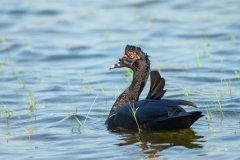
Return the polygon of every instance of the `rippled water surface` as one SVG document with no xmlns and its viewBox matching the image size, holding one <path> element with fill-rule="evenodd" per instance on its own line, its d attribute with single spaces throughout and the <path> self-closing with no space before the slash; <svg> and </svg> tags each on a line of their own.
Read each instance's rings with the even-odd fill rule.
<svg viewBox="0 0 240 160">
<path fill-rule="evenodd" d="M 240 159 L 240 105 L 240 8 L 239 0 L 211 1 L 185 0 L 179 1 L 148 0 L 118 1 L 101 1 L 82 0 L 36 1 L 0 0 L 0 34 L 1 38 L 0 49 L 0 135 L 0 155 L 1 159 L 99 159 L 144 159 L 148 158 L 167 159 L 207 159 Z M 132 77 L 125 77 L 126 70 L 122 69 L 109 70 L 110 65 L 115 64 L 122 55 L 127 44 L 136 45 L 151 56 L 152 70 L 159 70 L 166 81 L 166 98 L 191 100 L 197 104 L 205 116 L 197 121 L 191 128 L 179 131 L 143 131 L 139 135 L 137 131 L 119 130 L 107 130 L 104 123 L 117 95 L 128 86 Z M 141 95 L 142 99 L 147 95 L 149 83 Z M 187 111 L 196 110 L 186 107 Z"/>
</svg>

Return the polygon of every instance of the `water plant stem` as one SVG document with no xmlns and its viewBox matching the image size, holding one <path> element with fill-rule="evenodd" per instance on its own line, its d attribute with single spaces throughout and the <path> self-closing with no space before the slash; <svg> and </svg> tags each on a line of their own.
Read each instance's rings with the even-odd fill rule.
<svg viewBox="0 0 240 160">
<path fill-rule="evenodd" d="M 23 79 L 19 73 L 18 71 L 14 70 L 13 71 L 17 78 L 19 82 L 22 86 L 24 88 L 25 87 L 25 83 Z"/>
<path fill-rule="evenodd" d="M 30 110 L 34 108 L 36 105 L 36 101 L 34 96 L 34 92 L 33 94 L 32 90 L 31 90 L 27 93 L 28 97 L 28 101 L 30 108 Z"/>
<path fill-rule="evenodd" d="M 134 107 L 134 105 L 133 107 L 130 103 L 130 111 L 135 120 L 136 124 L 138 128 L 138 132 L 140 135 L 141 130 L 138 123 L 136 116 L 136 111 Z"/>
<path fill-rule="evenodd" d="M 96 96 L 90 108 L 84 121 L 83 125 L 85 125 L 86 121 L 91 110 L 95 102 L 98 97 L 98 94 L 96 94 Z"/>
</svg>

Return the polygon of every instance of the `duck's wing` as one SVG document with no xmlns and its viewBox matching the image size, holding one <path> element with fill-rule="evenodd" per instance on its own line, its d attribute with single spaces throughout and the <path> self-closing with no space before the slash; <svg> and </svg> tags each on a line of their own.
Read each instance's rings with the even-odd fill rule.
<svg viewBox="0 0 240 160">
<path fill-rule="evenodd" d="M 159 72 L 155 71 L 151 71 L 150 73 L 150 77 L 151 81 L 150 88 L 149 92 L 146 98 L 147 99 L 151 99 L 155 100 L 160 99 L 162 98 L 166 91 L 167 90 L 163 90 L 165 85 L 165 79 L 160 76 Z"/>
<path fill-rule="evenodd" d="M 144 123 L 148 121 L 150 121 L 157 118 L 167 118 L 181 114 L 186 113 L 186 112 L 183 108 L 179 106 L 177 101 L 165 99 L 163 101 L 163 99 L 161 100 L 145 100 L 137 102 L 134 103 L 135 107 L 136 113 L 139 123 Z"/>
<path fill-rule="evenodd" d="M 180 101 L 176 100 L 160 99 L 162 100 L 145 100 L 142 102 L 140 101 L 135 103 L 136 107 L 136 115 L 138 122 L 141 126 L 142 129 L 161 129 L 165 130 L 165 129 L 169 130 L 174 129 L 181 129 L 188 128 L 197 120 L 201 117 L 203 116 L 201 111 L 197 111 L 187 112 L 180 106 L 179 107 L 179 102 Z"/>
<path fill-rule="evenodd" d="M 136 122 L 134 118 L 133 112 L 134 110 L 137 121 L 140 126 L 141 124 L 143 128 L 148 129 L 171 129 L 171 126 L 168 126 L 168 123 L 172 125 L 176 125 L 173 129 L 177 129 L 177 124 L 182 120 L 190 117 L 190 121 L 186 122 L 186 126 L 182 125 L 183 127 L 180 126 L 180 128 L 190 127 L 196 120 L 202 116 L 202 112 L 199 111 L 187 112 L 181 107 L 179 106 L 179 102 L 174 100 L 163 99 L 161 100 L 144 100 L 136 102 L 123 106 L 117 110 L 110 116 L 106 122 L 107 123 L 109 128 L 114 128 L 118 127 L 123 128 L 132 128 L 136 127 Z M 159 125 L 166 122 L 167 123 L 163 126 Z"/>
</svg>

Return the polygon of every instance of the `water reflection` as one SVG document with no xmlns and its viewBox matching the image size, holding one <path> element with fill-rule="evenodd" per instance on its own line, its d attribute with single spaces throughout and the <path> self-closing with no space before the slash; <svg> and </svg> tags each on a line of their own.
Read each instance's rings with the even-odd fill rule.
<svg viewBox="0 0 240 160">
<path fill-rule="evenodd" d="M 199 142 L 204 143 L 202 142 L 206 142 L 203 140 L 204 136 L 196 135 L 196 131 L 195 133 L 192 129 L 184 129 L 186 130 L 176 131 L 144 131 L 138 135 L 137 131 L 119 130 L 112 130 L 109 132 L 116 134 L 120 136 L 122 141 L 116 145 L 120 146 L 133 145 L 140 147 L 142 151 L 147 157 L 151 158 L 160 156 L 159 154 L 157 155 L 155 154 L 167 149 L 176 146 L 181 146 L 185 147 L 189 149 L 194 149 L 198 148 L 199 149 L 203 147 Z"/>
</svg>

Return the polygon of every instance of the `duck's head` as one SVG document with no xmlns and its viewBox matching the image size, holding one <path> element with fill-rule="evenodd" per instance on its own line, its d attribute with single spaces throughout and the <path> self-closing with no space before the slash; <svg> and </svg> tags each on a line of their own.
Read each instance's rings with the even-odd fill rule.
<svg viewBox="0 0 240 160">
<path fill-rule="evenodd" d="M 119 62 L 111 66 L 110 69 L 125 67 L 127 67 L 133 70 L 138 67 L 139 67 L 139 64 L 142 65 L 148 66 L 150 63 L 148 58 L 149 56 L 141 50 L 141 48 L 139 47 L 127 45 L 125 49 L 125 53 L 122 58 L 119 58 Z"/>
</svg>

